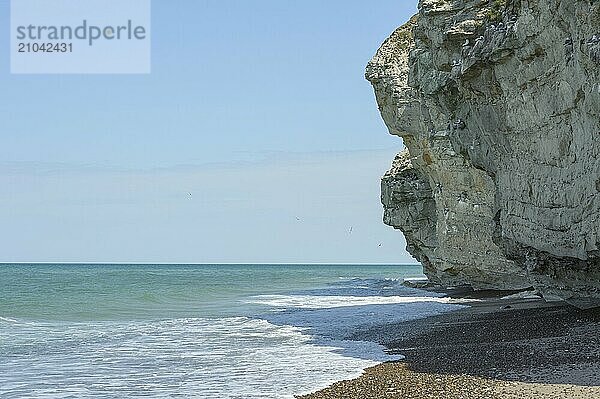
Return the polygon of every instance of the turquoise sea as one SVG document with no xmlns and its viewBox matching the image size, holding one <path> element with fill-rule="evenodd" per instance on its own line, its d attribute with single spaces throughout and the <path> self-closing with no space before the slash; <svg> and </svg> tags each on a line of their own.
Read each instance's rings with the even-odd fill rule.
<svg viewBox="0 0 600 399">
<path fill-rule="evenodd" d="M 375 343 L 347 341 L 349 336 L 379 324 L 418 318 L 456 309 L 460 306 L 427 292 L 403 287 L 403 279 L 423 277 L 421 266 L 328 265 L 141 265 L 3 264 L 0 270 L 0 398 L 281 398 L 288 398 L 324 387 L 337 380 L 357 377 L 364 368 L 391 358 Z"/>
</svg>

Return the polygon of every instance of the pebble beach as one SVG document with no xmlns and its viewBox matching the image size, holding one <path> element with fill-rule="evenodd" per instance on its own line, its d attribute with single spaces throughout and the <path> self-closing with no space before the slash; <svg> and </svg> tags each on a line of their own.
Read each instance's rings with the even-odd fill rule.
<svg viewBox="0 0 600 399">
<path fill-rule="evenodd" d="M 503 299 L 497 298 L 481 298 L 467 309 L 419 320 L 378 326 L 352 339 L 373 341 L 386 345 L 388 352 L 405 356 L 402 361 L 386 363 L 368 369 L 357 379 L 339 382 L 321 391 L 297 398 L 310 399 L 354 398 L 359 399 L 415 398 L 466 399 L 491 398 L 548 398 L 553 399 L 600 398 L 600 310 L 580 310 L 563 303 L 549 304 L 539 299 Z"/>
</svg>

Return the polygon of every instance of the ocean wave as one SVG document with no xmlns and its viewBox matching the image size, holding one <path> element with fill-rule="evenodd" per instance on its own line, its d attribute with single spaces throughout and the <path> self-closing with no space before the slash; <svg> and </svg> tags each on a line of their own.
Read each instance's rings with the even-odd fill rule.
<svg viewBox="0 0 600 399">
<path fill-rule="evenodd" d="M 362 278 L 354 277 L 346 279 L 339 279 L 323 287 L 295 291 L 290 294 L 297 295 L 332 296 L 372 297 L 383 296 L 388 297 L 392 296 L 411 297 L 419 297 L 423 296 L 432 297 L 440 297 L 444 296 L 443 294 L 423 291 L 415 288 L 411 288 L 404 285 L 404 279 L 390 278 Z"/>
<path fill-rule="evenodd" d="M 319 309 L 373 305 L 392 304 L 427 303 L 456 304 L 462 304 L 472 302 L 475 300 L 457 299 L 444 297 L 388 296 L 335 296 L 313 295 L 257 295 L 243 301 L 247 303 L 265 305 L 277 308 Z"/>
<path fill-rule="evenodd" d="M 23 307 L 15 314 L 9 305 L 2 313 L 9 317 L 0 318 L 0 398 L 21 397 L 134 398 L 141 394 L 155 398 L 183 397 L 209 399 L 258 398 L 283 399 L 325 387 L 334 382 L 359 376 L 365 368 L 384 361 L 399 359 L 385 354 L 382 347 L 372 342 L 347 341 L 362 331 L 382 323 L 391 323 L 424 317 L 461 308 L 452 300 L 403 286 L 402 279 L 369 277 L 371 272 L 401 276 L 408 275 L 402 269 L 364 272 L 348 271 L 352 278 L 336 280 L 344 272 L 319 268 L 298 269 L 246 266 L 233 269 L 175 267 L 158 280 L 154 273 L 163 273 L 162 268 L 117 269 L 111 266 L 103 269 L 112 278 L 88 279 L 86 267 L 73 285 L 78 290 L 62 292 L 65 297 L 36 291 L 31 303 L 40 303 L 39 308 Z M 94 293 L 80 295 L 82 283 L 89 284 Z M 70 277 L 74 269 L 69 267 L 67 271 Z M 147 280 L 149 269 L 153 277 Z"/>
<path fill-rule="evenodd" d="M 36 323 L 28 322 L 24 321 L 0 316 L 0 322 L 9 323 L 7 324 L 26 325 L 33 325 Z"/>
<path fill-rule="evenodd" d="M 431 298 L 435 301 L 420 301 L 389 303 L 381 303 L 357 306 L 347 306 L 312 308 L 307 307 L 289 308 L 272 308 L 277 311 L 267 312 L 259 316 L 273 324 L 280 325 L 289 325 L 301 328 L 318 339 L 332 339 L 345 341 L 349 339 L 354 339 L 363 335 L 373 329 L 383 325 L 398 323 L 432 316 L 461 309 L 464 305 L 445 303 L 440 299 Z M 362 355 L 367 359 L 374 359 L 377 355 L 377 351 L 370 353 L 366 352 Z"/>
<path fill-rule="evenodd" d="M 127 398 L 139 396 L 140 391 L 153 398 L 165 398 L 177 395 L 193 398 L 291 398 L 295 395 L 327 386 L 337 380 L 353 378 L 361 374 L 364 368 L 377 364 L 382 359 L 368 360 L 360 354 L 374 353 L 377 348 L 372 343 L 355 343 L 353 349 L 357 356 L 348 356 L 348 350 L 335 340 L 317 342 L 304 328 L 290 325 L 277 325 L 265 320 L 241 317 L 215 319 L 193 318 L 139 322 L 52 323 L 31 326 L 11 324 L 0 329 L 0 397 L 24 397 L 51 398 L 71 396 L 81 398 L 104 397 Z"/>
</svg>

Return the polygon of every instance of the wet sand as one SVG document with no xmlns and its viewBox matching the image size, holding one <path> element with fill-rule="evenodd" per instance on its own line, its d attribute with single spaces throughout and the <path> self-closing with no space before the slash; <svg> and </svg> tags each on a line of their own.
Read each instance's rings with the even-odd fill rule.
<svg viewBox="0 0 600 399">
<path fill-rule="evenodd" d="M 386 346 L 390 352 L 405 355 L 404 361 L 383 364 L 369 369 L 360 377 L 354 380 L 339 382 L 324 390 L 300 398 L 304 399 L 341 398 L 355 399 L 386 398 L 500 398 L 570 398 L 600 399 L 600 309 L 583 311 L 564 304 L 548 304 L 538 299 L 518 299 L 504 300 L 479 293 L 479 300 L 470 308 L 425 319 L 379 326 L 350 338 L 377 342 Z"/>
</svg>

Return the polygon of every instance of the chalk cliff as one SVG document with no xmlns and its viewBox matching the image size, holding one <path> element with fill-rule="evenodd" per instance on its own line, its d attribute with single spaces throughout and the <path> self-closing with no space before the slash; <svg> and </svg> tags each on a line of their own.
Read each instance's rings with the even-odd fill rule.
<svg viewBox="0 0 600 399">
<path fill-rule="evenodd" d="M 382 202 L 384 206 L 384 222 L 404 232 L 410 252 L 422 263 L 430 280 L 446 285 L 468 284 L 478 289 L 520 289 L 534 286 L 548 299 L 565 299 L 581 307 L 600 306 L 600 0 L 420 0 L 418 14 L 386 40 L 367 67 L 366 77 L 373 84 L 382 116 L 391 134 L 401 136 L 407 149 L 398 155 L 382 180 Z"/>
</svg>

